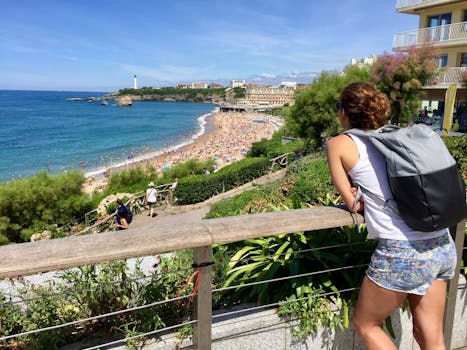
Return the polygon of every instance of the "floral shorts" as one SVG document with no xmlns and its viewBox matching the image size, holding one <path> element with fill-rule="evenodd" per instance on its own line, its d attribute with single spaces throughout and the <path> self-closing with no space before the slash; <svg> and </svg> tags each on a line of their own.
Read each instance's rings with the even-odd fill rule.
<svg viewBox="0 0 467 350">
<path fill-rule="evenodd" d="M 412 294 L 424 295 L 429 287 L 435 279 L 447 280 L 452 278 L 454 274 L 457 261 L 455 245 L 449 233 L 439 237 L 423 240 L 407 241 L 384 239 L 380 239 L 378 246 L 372 256 L 370 264 L 365 274 L 375 283 L 387 289 Z"/>
</svg>

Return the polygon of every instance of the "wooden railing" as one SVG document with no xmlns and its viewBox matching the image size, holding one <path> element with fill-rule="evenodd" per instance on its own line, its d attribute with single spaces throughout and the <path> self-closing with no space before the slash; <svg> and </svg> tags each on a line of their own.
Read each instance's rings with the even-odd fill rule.
<svg viewBox="0 0 467 350">
<path fill-rule="evenodd" d="M 95 220 L 91 223 L 91 219 L 86 219 L 86 228 L 74 234 L 77 235 L 102 232 L 113 231 L 116 223 L 115 218 L 118 212 L 117 211 L 101 219 Z M 167 206 L 173 204 L 176 200 L 173 195 L 174 190 L 178 182 L 165 184 L 155 187 L 158 194 L 157 206 Z M 134 215 L 140 214 L 148 209 L 145 200 L 145 191 L 134 193 L 131 197 L 124 205 L 131 210 Z M 91 217 L 90 213 L 97 212 L 93 210 L 85 215 L 85 218 Z"/>
<path fill-rule="evenodd" d="M 195 305 L 194 345 L 196 349 L 211 349 L 212 298 L 211 279 L 211 267 L 208 263 L 212 261 L 212 245 L 255 238 L 345 226 L 353 224 L 352 216 L 343 209 L 332 207 L 318 207 L 313 208 L 203 220 L 187 223 L 150 225 L 137 229 L 130 228 L 124 231 L 106 232 L 94 235 L 76 236 L 59 239 L 3 246 L 0 247 L 0 279 L 18 276 L 23 276 L 85 265 L 143 256 L 189 248 L 194 248 L 194 262 L 203 270 Z M 460 264 L 459 260 L 455 276 L 451 281 L 445 315 L 445 336 L 448 350 L 450 347 Z M 462 255 L 465 225 L 465 220 L 458 224 L 454 232 L 458 256 Z"/>
<path fill-rule="evenodd" d="M 294 154 L 293 152 L 289 152 L 278 156 L 274 158 L 270 159 L 271 163 L 271 166 L 270 171 L 271 171 L 275 170 L 278 165 L 279 168 L 283 168 L 287 166 L 291 157 L 292 154 Z"/>
</svg>

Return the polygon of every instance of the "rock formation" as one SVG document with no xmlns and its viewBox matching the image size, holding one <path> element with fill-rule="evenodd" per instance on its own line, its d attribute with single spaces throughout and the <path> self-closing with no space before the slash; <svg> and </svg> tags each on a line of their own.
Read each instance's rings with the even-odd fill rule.
<svg viewBox="0 0 467 350">
<path fill-rule="evenodd" d="M 129 96 L 121 96 L 123 97 L 119 97 L 116 101 L 116 106 L 124 106 L 128 107 L 132 106 L 132 102 L 133 102 L 132 98 Z"/>
</svg>

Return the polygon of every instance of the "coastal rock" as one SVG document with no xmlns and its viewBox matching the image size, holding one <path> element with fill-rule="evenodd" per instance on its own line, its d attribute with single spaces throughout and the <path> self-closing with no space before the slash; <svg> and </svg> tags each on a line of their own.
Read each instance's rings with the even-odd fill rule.
<svg viewBox="0 0 467 350">
<path fill-rule="evenodd" d="M 177 101 L 173 98 L 169 97 L 165 98 L 162 100 L 165 102 L 173 102 Z"/>
<path fill-rule="evenodd" d="M 124 106 L 128 107 L 132 106 L 132 102 L 133 102 L 132 98 L 128 96 L 122 96 L 116 100 L 116 106 Z"/>
</svg>

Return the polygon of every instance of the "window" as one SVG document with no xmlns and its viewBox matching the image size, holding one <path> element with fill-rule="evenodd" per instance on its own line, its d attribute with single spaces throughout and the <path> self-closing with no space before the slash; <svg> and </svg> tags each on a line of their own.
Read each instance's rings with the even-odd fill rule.
<svg viewBox="0 0 467 350">
<path fill-rule="evenodd" d="M 434 27 L 443 25 L 447 25 L 451 24 L 451 13 L 445 13 L 447 14 L 443 14 L 432 16 L 431 15 L 428 19 L 428 27 Z M 467 10 L 463 12 L 465 17 Z"/>
<path fill-rule="evenodd" d="M 464 14 L 463 18 L 464 16 L 463 21 L 466 22 L 467 20 L 467 10 L 464 10 Z"/>
<path fill-rule="evenodd" d="M 436 59 L 440 68 L 448 66 L 447 65 L 448 60 L 448 56 L 447 54 L 443 54 L 443 55 L 436 56 Z"/>
<path fill-rule="evenodd" d="M 449 39 L 449 27 L 447 26 L 451 24 L 451 13 L 444 14 L 436 15 L 428 17 L 428 26 L 430 29 L 429 34 L 429 41 L 433 42 L 446 40 Z"/>
<path fill-rule="evenodd" d="M 462 53 L 461 56 L 460 61 L 460 65 L 458 66 L 463 67 L 467 67 L 467 53 Z"/>
</svg>

